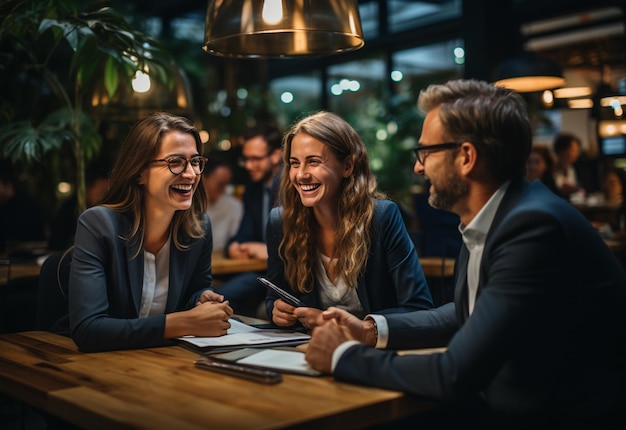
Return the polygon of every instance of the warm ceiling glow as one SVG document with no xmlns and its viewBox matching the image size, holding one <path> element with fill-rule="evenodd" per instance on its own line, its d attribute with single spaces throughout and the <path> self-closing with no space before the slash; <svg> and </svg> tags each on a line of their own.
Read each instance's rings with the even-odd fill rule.
<svg viewBox="0 0 626 430">
<path fill-rule="evenodd" d="M 526 93 L 527 92 L 535 92 L 553 88 L 559 88 L 565 84 L 565 79 L 563 78 L 551 76 L 529 76 L 525 77 L 518 77 L 502 79 L 495 82 L 494 85 L 510 89 L 514 91 Z"/>
<path fill-rule="evenodd" d="M 542 94 L 542 101 L 545 107 L 552 107 L 554 104 L 554 97 L 553 92 L 549 90 L 545 90 Z"/>
<path fill-rule="evenodd" d="M 614 108 L 620 105 L 626 105 L 626 96 L 612 96 L 608 97 L 605 97 L 600 100 L 600 103 L 602 107 L 612 107 Z"/>
<path fill-rule="evenodd" d="M 202 143 L 206 144 L 209 140 L 210 136 L 208 131 L 204 130 L 200 130 L 199 133 L 200 138 Z"/>
<path fill-rule="evenodd" d="M 570 98 L 583 97 L 587 97 L 592 95 L 592 89 L 589 87 L 583 86 L 585 87 L 569 87 L 559 88 L 554 90 L 554 94 L 555 98 Z"/>
<path fill-rule="evenodd" d="M 139 70 L 137 70 L 134 77 L 132 81 L 132 87 L 134 91 L 140 93 L 144 93 L 150 90 L 151 86 L 150 77 L 145 73 Z"/>
<path fill-rule="evenodd" d="M 600 137 L 608 137 L 620 135 L 626 135 L 626 120 L 614 120 L 610 121 L 604 120 L 599 122 L 599 126 L 598 130 Z"/>
<path fill-rule="evenodd" d="M 281 21 L 283 17 L 283 13 L 282 0 L 265 0 L 262 10 L 262 17 L 264 22 L 271 25 L 277 24 Z"/>
<path fill-rule="evenodd" d="M 582 99 L 576 99 L 568 100 L 568 104 L 569 108 L 576 109 L 589 109 L 593 107 L 593 103 L 592 99 L 586 98 Z"/>
</svg>

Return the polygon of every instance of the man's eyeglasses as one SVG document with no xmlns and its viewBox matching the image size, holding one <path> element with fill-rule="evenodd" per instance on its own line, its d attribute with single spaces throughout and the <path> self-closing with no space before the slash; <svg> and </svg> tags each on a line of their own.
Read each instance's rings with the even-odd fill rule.
<svg viewBox="0 0 626 430">
<path fill-rule="evenodd" d="M 240 166 L 243 167 L 249 162 L 253 164 L 257 164 L 269 157 L 272 153 L 271 152 L 263 156 L 248 156 L 250 157 L 241 156 L 238 161 Z"/>
<path fill-rule="evenodd" d="M 427 153 L 432 152 L 451 149 L 455 149 L 461 146 L 461 143 L 457 142 L 447 142 L 445 143 L 436 144 L 430 145 L 423 145 L 419 144 L 414 150 L 415 155 L 420 164 L 424 164 L 425 159 Z"/>
<path fill-rule="evenodd" d="M 175 175 L 179 175 L 183 173 L 187 168 L 188 163 L 190 163 L 193 171 L 196 175 L 200 175 L 203 171 L 208 160 L 207 157 L 197 156 L 187 159 L 181 156 L 175 156 L 162 159 L 155 159 L 150 162 L 166 162 L 171 173 Z"/>
</svg>

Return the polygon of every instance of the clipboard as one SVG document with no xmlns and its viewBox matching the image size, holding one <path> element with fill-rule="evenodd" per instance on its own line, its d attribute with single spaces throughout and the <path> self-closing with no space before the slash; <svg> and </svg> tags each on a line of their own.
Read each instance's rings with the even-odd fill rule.
<svg viewBox="0 0 626 430">
<path fill-rule="evenodd" d="M 285 347 L 278 347 L 274 348 L 243 348 L 225 352 L 219 352 L 204 354 L 213 360 L 221 362 L 234 363 L 241 365 L 259 369 L 273 370 L 278 372 L 285 373 L 308 376 L 321 376 L 323 373 L 314 369 L 306 362 L 304 351 L 295 348 Z"/>
</svg>

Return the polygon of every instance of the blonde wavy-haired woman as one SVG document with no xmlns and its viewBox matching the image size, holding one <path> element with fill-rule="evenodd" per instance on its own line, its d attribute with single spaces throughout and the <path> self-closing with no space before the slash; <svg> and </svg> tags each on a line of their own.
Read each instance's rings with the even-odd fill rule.
<svg viewBox="0 0 626 430">
<path fill-rule="evenodd" d="M 296 308 L 269 291 L 266 298 L 267 315 L 277 326 L 292 326 L 299 323 L 308 328 L 314 327 L 321 310 L 331 306 L 341 307 L 360 317 L 371 312 L 386 313 L 428 309 L 433 306 L 431 295 L 414 246 L 407 232 L 397 205 L 377 191 L 377 183 L 370 169 L 365 146 L 357 133 L 345 120 L 330 112 L 318 112 L 299 121 L 285 134 L 283 141 L 283 156 L 284 168 L 280 179 L 279 200 L 280 206 L 272 210 L 268 225 L 268 280 L 299 298 L 306 306 Z"/>
</svg>

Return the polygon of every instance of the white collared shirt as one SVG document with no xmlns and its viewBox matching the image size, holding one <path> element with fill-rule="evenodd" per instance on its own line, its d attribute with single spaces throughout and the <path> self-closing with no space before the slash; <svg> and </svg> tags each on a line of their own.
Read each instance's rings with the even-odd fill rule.
<svg viewBox="0 0 626 430">
<path fill-rule="evenodd" d="M 479 278 L 480 268 L 486 237 L 501 201 L 510 182 L 508 181 L 500 187 L 496 191 L 467 226 L 459 225 L 459 230 L 469 253 L 469 258 L 467 268 L 468 298 L 468 309 L 470 316 L 474 308 Z"/>
<path fill-rule="evenodd" d="M 156 255 L 144 250 L 144 272 L 141 303 L 139 313 L 140 318 L 164 314 L 166 306 L 169 286 L 170 239 L 168 239 L 165 245 L 158 251 Z"/>
<path fill-rule="evenodd" d="M 459 225 L 459 230 L 468 249 L 470 254 L 468 263 L 467 274 L 468 278 L 469 300 L 470 304 L 469 313 L 473 312 L 479 278 L 480 266 L 486 236 L 495 216 L 496 212 L 511 181 L 507 181 L 494 193 L 483 207 L 470 223 L 466 226 Z M 378 349 L 387 348 L 389 328 L 385 317 L 381 315 L 368 314 L 365 318 L 372 318 L 376 324 L 378 333 L 377 342 L 375 346 Z M 331 372 L 334 372 L 336 366 L 344 352 L 354 345 L 360 342 L 351 340 L 343 343 L 336 348 L 333 354 L 331 364 Z M 471 243 L 471 248 L 467 243 Z"/>
</svg>

